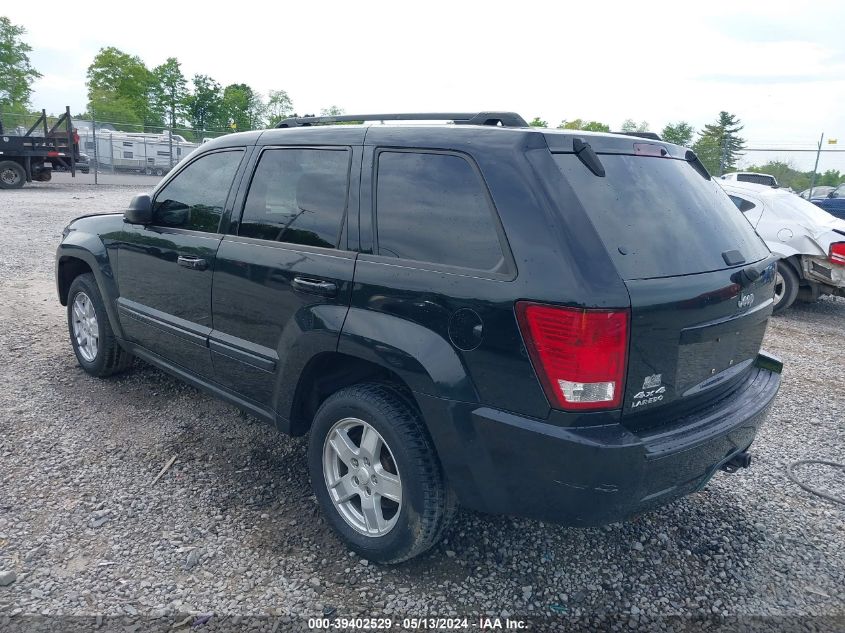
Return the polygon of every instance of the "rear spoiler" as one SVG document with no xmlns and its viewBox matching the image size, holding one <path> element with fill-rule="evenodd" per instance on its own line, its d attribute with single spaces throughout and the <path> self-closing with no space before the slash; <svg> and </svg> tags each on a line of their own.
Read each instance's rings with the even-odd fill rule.
<svg viewBox="0 0 845 633">
<path fill-rule="evenodd" d="M 630 136 L 653 140 L 660 141 L 664 140 L 656 133 L 652 132 L 643 132 L 635 131 L 631 132 L 617 131 L 613 131 L 612 134 Z"/>
</svg>

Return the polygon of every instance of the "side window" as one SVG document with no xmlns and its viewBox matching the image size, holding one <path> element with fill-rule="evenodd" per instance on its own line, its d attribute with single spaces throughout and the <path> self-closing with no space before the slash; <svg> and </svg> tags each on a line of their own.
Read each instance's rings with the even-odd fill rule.
<svg viewBox="0 0 845 633">
<path fill-rule="evenodd" d="M 429 153 L 383 151 L 378 154 L 376 205 L 377 242 L 379 255 L 488 271 L 499 269 L 505 263 L 493 212 L 483 181 L 466 159 L 456 155 Z"/>
<path fill-rule="evenodd" d="M 206 232 L 217 232 L 224 206 L 235 175 L 243 154 L 241 150 L 214 153 L 204 156 L 193 162 L 182 171 L 157 194 L 153 210 L 153 225 L 173 227 Z"/>
<path fill-rule="evenodd" d="M 755 204 L 749 201 L 733 195 L 729 195 L 730 199 L 741 212 L 745 213 L 755 208 Z"/>
<path fill-rule="evenodd" d="M 337 248 L 348 196 L 350 151 L 346 149 L 291 149 L 267 149 L 260 158 L 245 203 L 238 235 L 253 238 L 329 248 Z"/>
</svg>

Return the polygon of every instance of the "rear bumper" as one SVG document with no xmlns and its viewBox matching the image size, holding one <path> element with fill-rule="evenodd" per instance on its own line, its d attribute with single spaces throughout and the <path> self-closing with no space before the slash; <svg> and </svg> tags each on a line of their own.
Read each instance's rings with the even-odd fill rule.
<svg viewBox="0 0 845 633">
<path fill-rule="evenodd" d="M 757 365 L 730 395 L 703 410 L 678 419 L 655 430 L 634 433 L 620 424 L 585 427 L 563 427 L 497 410 L 417 395 L 449 480 L 464 505 L 480 511 L 525 516 L 569 525 L 590 526 L 621 520 L 702 488 L 723 463 L 748 448 L 766 417 L 779 388 L 778 362 L 761 355 Z"/>
</svg>

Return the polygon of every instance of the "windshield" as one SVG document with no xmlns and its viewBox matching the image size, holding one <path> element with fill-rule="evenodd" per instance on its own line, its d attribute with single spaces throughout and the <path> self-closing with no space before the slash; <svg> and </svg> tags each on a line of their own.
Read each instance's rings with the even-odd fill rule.
<svg viewBox="0 0 845 633">
<path fill-rule="evenodd" d="M 687 161 L 667 158 L 609 154 L 599 155 L 606 172 L 604 177 L 595 176 L 574 154 L 554 154 L 554 158 L 595 227 L 622 277 L 627 280 L 692 274 L 728 268 L 722 253 L 737 250 L 748 264 L 768 257 L 768 249 L 745 218 L 715 181 L 704 179 Z"/>
</svg>

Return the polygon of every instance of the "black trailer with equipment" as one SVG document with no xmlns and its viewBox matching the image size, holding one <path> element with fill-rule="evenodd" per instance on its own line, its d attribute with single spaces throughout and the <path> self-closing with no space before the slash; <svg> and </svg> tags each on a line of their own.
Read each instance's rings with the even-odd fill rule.
<svg viewBox="0 0 845 633">
<path fill-rule="evenodd" d="M 48 118 L 44 109 L 36 121 L 24 135 L 7 134 L 0 120 L 0 189 L 13 189 L 22 187 L 27 182 L 50 182 L 54 166 L 64 165 L 75 177 L 76 164 L 79 159 L 79 137 L 72 125 L 70 109 L 66 107 L 66 112 L 60 116 L 52 127 L 48 127 Z"/>
</svg>

